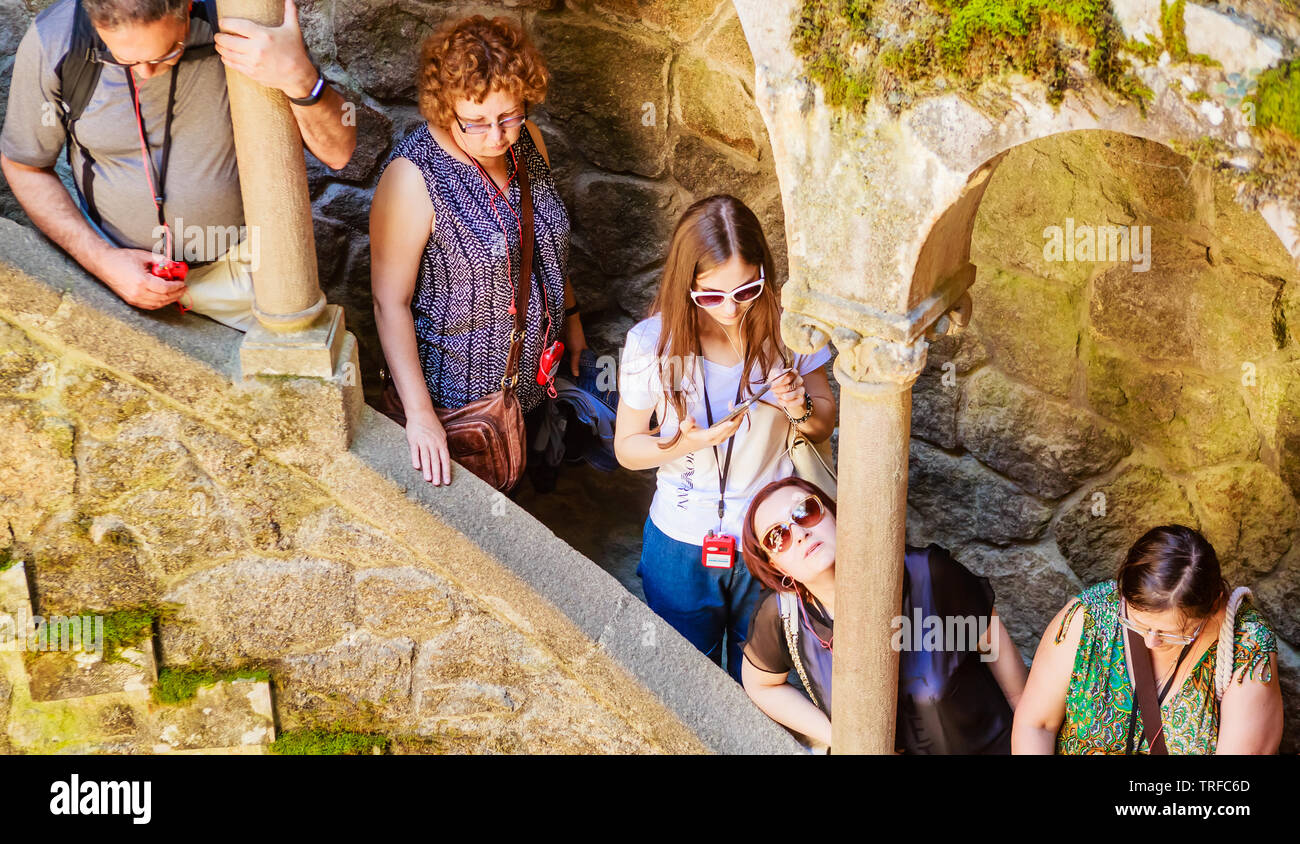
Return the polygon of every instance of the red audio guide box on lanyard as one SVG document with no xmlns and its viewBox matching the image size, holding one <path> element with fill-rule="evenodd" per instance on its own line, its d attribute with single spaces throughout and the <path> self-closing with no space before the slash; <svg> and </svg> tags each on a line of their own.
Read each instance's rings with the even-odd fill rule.
<svg viewBox="0 0 1300 844">
<path fill-rule="evenodd" d="M 156 277 L 167 280 L 185 281 L 188 271 L 188 266 L 185 262 L 177 261 L 167 261 L 165 262 L 157 262 L 150 264 L 149 269 L 150 273 Z"/>
<path fill-rule="evenodd" d="M 727 535 L 718 535 L 710 531 L 704 539 L 702 551 L 702 561 L 704 566 L 709 568 L 730 569 L 734 565 L 736 542 L 734 537 Z"/>
<path fill-rule="evenodd" d="M 542 352 L 539 361 L 539 368 L 536 377 L 536 383 L 547 388 L 548 394 L 554 399 L 557 395 L 553 382 L 558 371 L 566 348 L 561 341 L 555 341 Z"/>
</svg>

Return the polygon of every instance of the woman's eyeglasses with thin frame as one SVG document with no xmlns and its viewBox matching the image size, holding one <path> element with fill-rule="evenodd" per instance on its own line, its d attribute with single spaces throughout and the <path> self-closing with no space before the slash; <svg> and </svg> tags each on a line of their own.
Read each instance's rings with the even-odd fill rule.
<svg viewBox="0 0 1300 844">
<path fill-rule="evenodd" d="M 503 131 L 511 130 L 519 127 L 526 121 L 528 114 L 527 106 L 525 105 L 523 114 L 509 117 L 494 123 L 463 123 L 459 115 L 453 114 L 458 126 L 463 133 L 476 135 L 488 133 L 494 126 L 500 126 Z"/>
<path fill-rule="evenodd" d="M 749 303 L 757 299 L 762 292 L 765 282 L 764 272 L 760 269 L 759 279 L 740 286 L 729 292 L 717 291 L 705 291 L 691 290 L 690 295 L 692 299 L 698 306 L 710 309 L 718 307 L 729 299 L 737 305 Z"/>
<path fill-rule="evenodd" d="M 116 59 L 108 49 L 104 48 L 94 50 L 94 59 L 100 63 L 122 67 L 131 68 L 139 65 L 156 66 L 174 60 L 183 54 L 186 48 L 183 41 L 177 41 L 175 48 L 161 58 L 150 60 L 134 62 L 124 62 Z"/>
<path fill-rule="evenodd" d="M 806 529 L 813 527 L 821 522 L 827 510 L 818 497 L 810 494 L 794 504 L 791 510 L 789 522 L 779 523 L 769 528 L 763 535 L 761 545 L 769 554 L 773 555 L 784 552 L 790 547 L 792 539 L 791 526 L 796 525 Z"/>
<path fill-rule="evenodd" d="M 1126 604 L 1117 618 L 1120 626 L 1136 633 L 1145 640 L 1150 636 L 1154 636 L 1157 645 L 1161 643 L 1167 643 L 1183 645 L 1188 645 L 1195 641 L 1205 624 L 1205 619 L 1201 623 L 1191 635 L 1172 634 L 1161 631 L 1139 627 L 1127 618 L 1127 608 Z"/>
</svg>

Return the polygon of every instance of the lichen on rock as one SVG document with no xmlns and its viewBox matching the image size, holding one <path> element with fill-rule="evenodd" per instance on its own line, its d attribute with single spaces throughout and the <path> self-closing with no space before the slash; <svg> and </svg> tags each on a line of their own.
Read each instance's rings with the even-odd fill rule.
<svg viewBox="0 0 1300 844">
<path fill-rule="evenodd" d="M 912 0 L 887 5 L 868 0 L 805 0 L 793 33 L 793 51 L 804 60 L 809 74 L 822 88 L 829 105 L 863 109 L 874 95 L 883 94 L 890 107 L 900 107 L 916 95 L 954 87 L 971 89 L 1011 71 L 1046 83 L 1049 102 L 1060 104 L 1067 89 L 1079 82 L 1071 79 L 1070 65 L 1082 62 L 1102 85 L 1125 100 L 1142 104 L 1152 93 L 1135 77 L 1121 53 L 1125 42 L 1109 0 Z"/>
</svg>

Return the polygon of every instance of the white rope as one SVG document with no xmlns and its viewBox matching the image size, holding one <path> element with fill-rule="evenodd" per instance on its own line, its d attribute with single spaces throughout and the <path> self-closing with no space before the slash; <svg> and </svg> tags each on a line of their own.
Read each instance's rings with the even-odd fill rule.
<svg viewBox="0 0 1300 844">
<path fill-rule="evenodd" d="M 1216 700 L 1221 701 L 1233 674 L 1234 663 L 1235 617 L 1241 602 L 1245 597 L 1253 595 L 1248 587 L 1238 587 L 1232 592 L 1227 604 L 1217 643 L 1215 683 Z"/>
</svg>

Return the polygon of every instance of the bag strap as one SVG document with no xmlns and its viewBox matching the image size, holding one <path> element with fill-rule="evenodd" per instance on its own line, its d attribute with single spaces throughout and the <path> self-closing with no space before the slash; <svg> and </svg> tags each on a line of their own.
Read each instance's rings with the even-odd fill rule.
<svg viewBox="0 0 1300 844">
<path fill-rule="evenodd" d="M 517 172 L 520 187 L 521 225 L 522 229 L 520 279 L 516 307 L 512 343 L 501 389 L 513 389 L 519 380 L 517 373 L 525 331 L 525 321 L 531 293 L 534 246 L 534 215 L 530 179 L 525 159 L 518 159 Z"/>
<path fill-rule="evenodd" d="M 816 706 L 821 707 L 805 669 L 799 650 L 798 614 L 797 609 L 797 596 L 789 592 L 777 592 L 778 604 L 787 646 L 793 663 L 806 692 Z"/>
<path fill-rule="evenodd" d="M 79 118 L 97 85 L 102 65 L 94 59 L 94 50 L 102 44 L 81 1 L 76 0 L 74 7 L 73 26 L 70 48 L 54 69 L 60 81 L 60 97 L 63 101 L 65 123 L 72 124 Z"/>
<path fill-rule="evenodd" d="M 1143 730 L 1151 755 L 1168 755 L 1163 735 L 1161 715 L 1149 652 L 1141 638 L 1135 631 L 1125 628 L 1128 639 L 1130 661 L 1134 676 L 1134 706 L 1130 716 L 1128 738 L 1125 749 L 1130 748 L 1136 715 L 1140 707 L 1143 723 Z"/>
<path fill-rule="evenodd" d="M 1215 700 L 1221 701 L 1235 669 L 1235 633 L 1237 612 L 1243 600 L 1253 595 L 1248 587 L 1237 587 L 1231 594 L 1227 603 L 1216 646 Z"/>
</svg>

